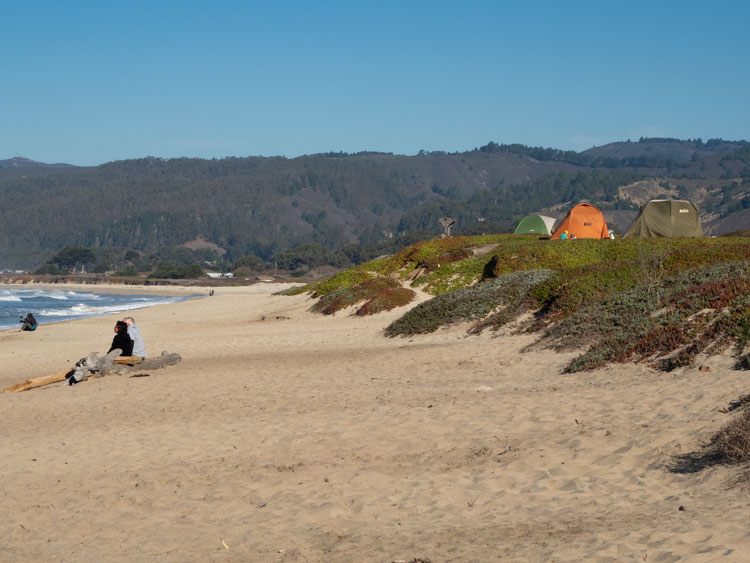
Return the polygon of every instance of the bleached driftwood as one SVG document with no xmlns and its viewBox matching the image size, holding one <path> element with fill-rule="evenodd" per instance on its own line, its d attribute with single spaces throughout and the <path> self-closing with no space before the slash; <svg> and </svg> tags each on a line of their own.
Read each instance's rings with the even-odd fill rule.
<svg viewBox="0 0 750 563">
<path fill-rule="evenodd" d="M 143 357 L 133 356 L 118 356 L 114 361 L 115 364 L 140 364 L 144 359 Z"/>
<path fill-rule="evenodd" d="M 120 356 L 121 350 L 117 349 L 100 358 L 96 351 L 81 360 L 72 368 L 51 376 L 29 379 L 5 389 L 5 392 L 18 392 L 66 380 L 76 383 L 95 377 L 103 376 L 111 373 L 124 374 L 137 370 L 150 369 L 157 369 L 176 364 L 181 361 L 181 355 L 174 353 L 162 352 L 161 356 L 144 358 L 126 357 Z"/>
<path fill-rule="evenodd" d="M 72 373 L 73 369 L 69 368 L 55 375 L 53 375 L 34 378 L 25 380 L 12 386 L 8 387 L 3 391 L 7 392 L 19 392 L 53 383 L 64 381 L 67 375 Z"/>
<path fill-rule="evenodd" d="M 127 365 L 119 365 L 116 359 L 115 364 L 108 372 L 119 374 L 127 374 L 135 371 L 157 369 L 178 364 L 181 360 L 180 354 L 163 351 L 160 356 L 143 358 L 141 362 L 130 366 L 130 362 L 122 362 Z M 124 359 L 122 357 L 117 360 Z"/>
<path fill-rule="evenodd" d="M 78 362 L 74 368 L 74 373 L 67 379 L 71 384 L 80 382 L 97 375 L 103 375 L 109 372 L 112 368 L 116 359 L 121 355 L 121 349 L 115 349 L 104 356 L 100 358 L 97 352 L 93 352 Z"/>
</svg>

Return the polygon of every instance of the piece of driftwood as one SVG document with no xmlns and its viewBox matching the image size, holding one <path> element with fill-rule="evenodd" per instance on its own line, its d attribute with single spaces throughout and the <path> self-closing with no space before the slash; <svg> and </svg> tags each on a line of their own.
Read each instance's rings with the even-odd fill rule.
<svg viewBox="0 0 750 563">
<path fill-rule="evenodd" d="M 121 374 L 125 374 L 137 371 L 145 370 L 158 369 L 179 363 L 182 360 L 180 354 L 163 351 L 160 356 L 150 357 L 143 358 L 140 363 L 133 365 L 114 365 L 109 371 L 112 373 Z"/>
<path fill-rule="evenodd" d="M 9 387 L 4 390 L 6 392 L 19 392 L 53 383 L 64 381 L 67 375 L 72 373 L 73 369 L 69 368 L 59 373 L 54 375 L 40 377 L 29 379 Z"/>
<path fill-rule="evenodd" d="M 5 389 L 5 392 L 19 392 L 49 384 L 67 380 L 72 383 L 77 383 L 95 377 L 100 377 L 111 373 L 124 374 L 134 371 L 146 369 L 157 369 L 176 364 L 181 361 L 181 355 L 174 353 L 162 352 L 161 356 L 142 358 L 136 358 L 140 361 L 134 361 L 134 357 L 120 357 L 120 350 L 116 349 L 101 358 L 95 351 L 78 362 L 75 366 L 55 375 L 29 379 Z"/>
<path fill-rule="evenodd" d="M 136 356 L 118 356 L 114 361 L 115 364 L 138 364 L 142 362 L 144 358 Z"/>
</svg>

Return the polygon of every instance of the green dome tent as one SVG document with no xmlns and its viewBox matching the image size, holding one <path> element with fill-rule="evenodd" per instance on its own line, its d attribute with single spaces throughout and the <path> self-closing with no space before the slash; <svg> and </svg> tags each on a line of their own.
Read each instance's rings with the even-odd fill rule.
<svg viewBox="0 0 750 563">
<path fill-rule="evenodd" d="M 699 214 L 695 205 L 688 201 L 682 200 L 652 200 L 642 207 L 638 216 L 623 236 L 623 239 L 634 238 L 666 237 L 670 238 L 681 237 L 702 237 L 703 233 Z"/>
<path fill-rule="evenodd" d="M 555 219 L 550 217 L 538 215 L 528 215 L 519 222 L 513 234 L 529 234 L 550 235 L 553 231 Z"/>
</svg>

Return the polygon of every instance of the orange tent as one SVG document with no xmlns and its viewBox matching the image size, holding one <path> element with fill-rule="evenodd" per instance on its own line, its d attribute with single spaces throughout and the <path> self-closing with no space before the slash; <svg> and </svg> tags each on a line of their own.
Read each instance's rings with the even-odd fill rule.
<svg viewBox="0 0 750 563">
<path fill-rule="evenodd" d="M 608 230 L 606 222 L 600 210 L 589 204 L 582 203 L 573 207 L 562 221 L 550 238 L 559 240 L 562 233 L 567 232 L 567 238 L 581 238 L 598 239 L 609 238 Z"/>
</svg>

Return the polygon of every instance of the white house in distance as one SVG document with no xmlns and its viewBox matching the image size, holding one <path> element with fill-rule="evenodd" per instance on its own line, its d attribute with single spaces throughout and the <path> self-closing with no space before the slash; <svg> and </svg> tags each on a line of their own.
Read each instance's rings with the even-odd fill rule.
<svg viewBox="0 0 750 563">
<path fill-rule="evenodd" d="M 235 274 L 231 273 L 230 273 L 208 272 L 207 271 L 207 275 L 211 278 L 213 279 L 226 278 L 233 278 Z"/>
</svg>

